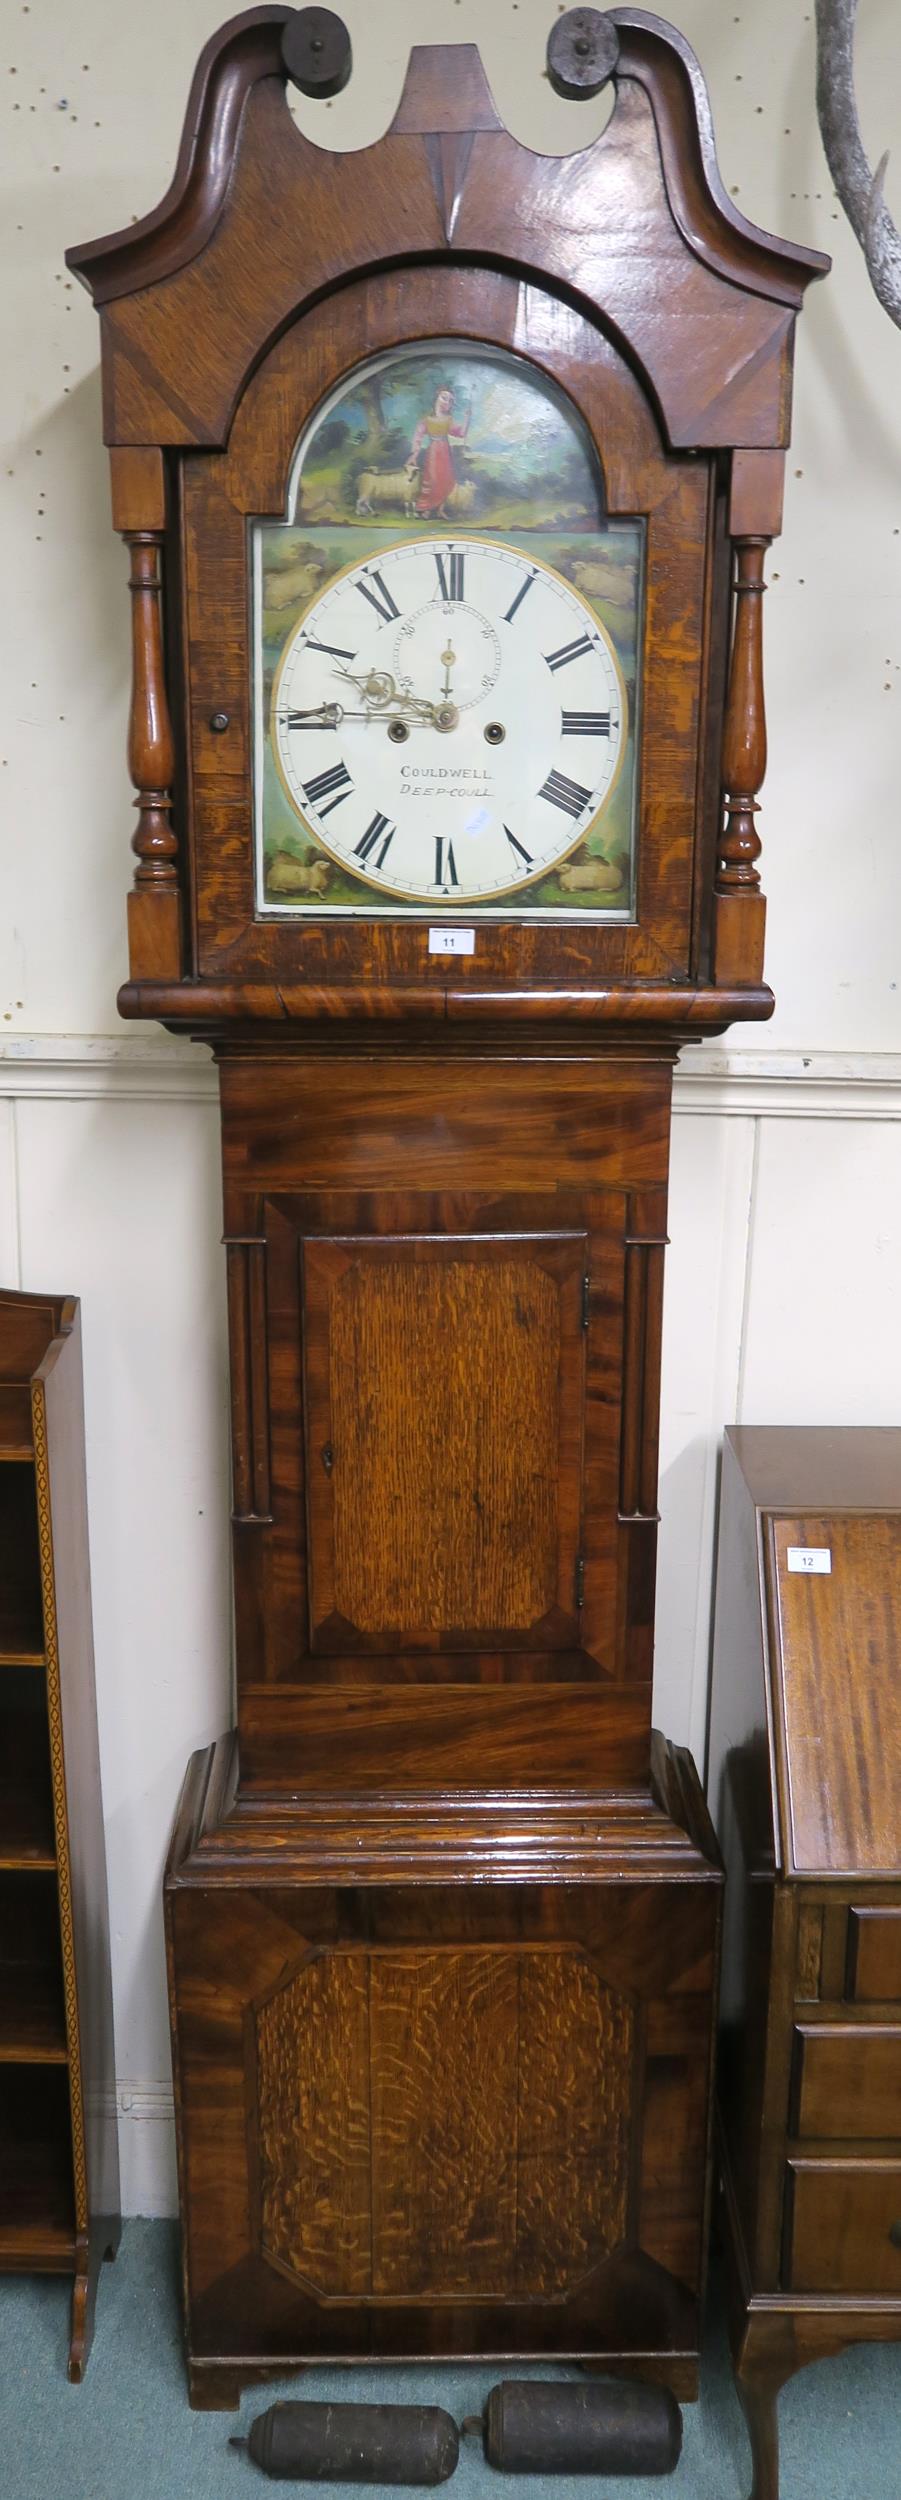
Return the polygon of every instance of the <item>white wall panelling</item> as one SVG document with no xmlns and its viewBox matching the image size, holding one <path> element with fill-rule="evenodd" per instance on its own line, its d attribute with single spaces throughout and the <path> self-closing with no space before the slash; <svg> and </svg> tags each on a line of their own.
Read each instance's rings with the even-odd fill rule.
<svg viewBox="0 0 901 2500">
<path fill-rule="evenodd" d="M 827 1130 L 802 1116 L 792 1124 L 762 1123 L 753 1216 L 753 1242 L 743 1346 L 740 1419 L 746 1422 L 896 1424 L 901 1420 L 901 1124 L 885 1128 L 865 1118 Z"/>
<path fill-rule="evenodd" d="M 159 200 L 174 162 L 194 60 L 229 0 L 159 0 L 151 13 L 100 0 L 11 6 L 4 19 L 2 316 L 0 509 L 6 590 L 0 611 L 0 1281 L 80 1293 L 84 1311 L 89 1490 L 100 1728 L 112 1901 L 120 2122 L 127 2207 L 171 2211 L 175 2197 L 158 1889 L 166 1838 L 187 1753 L 227 1721 L 231 1709 L 224 1305 L 214 1073 L 206 1052 L 117 1025 L 114 994 L 124 973 L 130 794 L 124 763 L 128 665 L 126 563 L 110 532 L 94 311 L 63 265 L 64 245 L 124 224 Z M 801 326 L 784 541 L 772 557 L 765 623 L 771 759 L 761 818 L 769 909 L 768 967 L 779 1001 L 774 1025 L 686 1055 L 676 1085 L 664 1358 L 657 1719 L 702 1754 L 719 1444 L 726 1420 L 898 1420 L 901 1415 L 901 848 L 896 835 L 901 733 L 901 486 L 896 425 L 901 339 L 876 304 L 828 181 L 814 116 L 813 3 L 670 0 L 709 77 L 724 183 L 752 218 L 836 255 L 833 279 L 811 290 Z M 541 77 L 550 0 L 340 0 L 355 40 L 356 76 L 331 106 L 295 105 L 303 127 L 339 149 L 368 143 L 391 118 L 411 41 L 480 39 L 501 109 L 527 145 L 580 146 L 604 124 L 604 99 L 573 113 Z M 872 161 L 888 146 L 896 213 L 901 155 L 901 13 L 891 0 L 868 0 L 857 27 L 858 96 Z"/>
<path fill-rule="evenodd" d="M 225 1310 L 215 1103 L 55 1098 L 45 1093 L 16 1103 L 22 1273 L 30 1288 L 78 1292 L 82 1302 L 89 1509 L 98 1707 L 110 1894 L 118 2075 L 141 2094 L 166 2092 L 169 2072 L 160 1889 L 167 1837 L 188 1753 L 227 1724 L 231 1714 Z"/>
<path fill-rule="evenodd" d="M 16 1110 L 14 1098 L 0 1099 L 0 1284 L 7 1288 L 19 1288 L 18 1197 L 16 1170 Z"/>
<path fill-rule="evenodd" d="M 702 1765 L 705 1747 L 710 1599 L 721 1430 L 736 1412 L 756 1148 L 756 1123 L 752 1115 L 697 1116 L 691 1108 L 691 1086 L 685 1108 L 678 1104 L 672 1134 L 668 1249 L 665 1274 L 664 1349 L 661 1399 L 659 1589 L 654 1702 L 656 1724 L 689 1745 Z"/>
</svg>

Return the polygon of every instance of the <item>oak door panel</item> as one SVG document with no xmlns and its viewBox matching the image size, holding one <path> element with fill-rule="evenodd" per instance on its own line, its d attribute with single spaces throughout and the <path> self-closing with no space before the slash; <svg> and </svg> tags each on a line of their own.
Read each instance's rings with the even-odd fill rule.
<svg viewBox="0 0 901 2500">
<path fill-rule="evenodd" d="M 284 1977 L 255 2010 L 252 2039 L 257 2109 L 257 2193 L 260 2239 L 264 2255 L 293 2278 L 301 2277 L 320 2298 L 367 2294 L 371 2281 L 371 2160 L 368 2080 L 369 1976 L 364 1955 L 318 1953 L 285 1983 Z"/>
<path fill-rule="evenodd" d="M 456 1948 L 355 1949 L 317 1954 L 290 1973 L 251 2015 L 259 2157 L 258 2228 L 263 2256 L 321 2299 L 559 2299 L 626 2237 L 629 2210 L 631 2101 L 635 2032 L 632 2002 L 603 1982 L 584 1955 L 569 1948 L 520 1950 L 484 1943 Z"/>
<path fill-rule="evenodd" d="M 365 1237 L 303 1242 L 303 1316 L 311 1644 L 315 1648 L 499 1646 L 572 1647 L 579 1637 L 576 1577 L 581 1535 L 585 1346 L 582 1291 L 589 1253 L 586 1233 Z"/>
<path fill-rule="evenodd" d="M 712 1885 L 414 1886 L 285 1889 L 229 1884 L 169 1895 L 170 1932 L 178 1987 L 178 2063 L 185 2199 L 191 2217 L 189 2277 L 194 2351 L 340 2352 L 459 2351 L 625 2349 L 633 2335 L 646 2350 L 647 2318 L 638 2287 L 652 2293 L 660 2337 L 694 2335 L 692 2305 L 699 2279 L 717 1888 Z M 256 2339 L 247 2344 L 249 2288 Z"/>
<path fill-rule="evenodd" d="M 239 1713 L 245 1745 L 252 1694 L 299 1684 L 601 1682 L 622 1678 L 633 1522 L 619 1518 L 624 1278 L 629 1200 L 623 1190 L 548 1188 L 541 1193 L 421 1192 L 399 1187 L 392 1191 L 282 1191 L 238 1212 L 265 1242 L 265 1394 L 271 1479 L 270 1518 L 238 1518 L 236 1530 Z M 412 1557 L 427 1610 L 436 1603 L 429 1575 L 434 1538 L 435 1474 L 454 1530 L 439 1552 L 445 1600 L 454 1571 L 470 1611 L 475 1600 L 462 1563 L 483 1557 L 487 1577 L 468 1630 L 449 1620 L 381 1631 L 370 1620 L 397 1562 L 390 1497 L 406 1487 L 413 1449 L 398 1412 L 411 1381 L 420 1430 L 418 1510 L 398 1548 L 407 1571 Z M 358 1508 L 344 1500 L 341 1557 L 365 1621 L 348 1624 L 335 1599 L 335 1512 L 352 1475 L 338 1447 L 332 1410 L 332 1342 L 358 1362 L 365 1334 L 389 1380 L 374 1421 L 382 1471 L 375 1506 L 368 1477 L 372 1378 L 358 1405 L 338 1380 L 357 1472 Z M 477 1350 L 497 1466 L 487 1474 L 495 1511 L 485 1517 L 486 1453 L 476 1436 L 467 1343 L 490 1327 L 490 1365 L 483 1344 Z M 470 1468 L 468 1518 L 443 1437 L 435 1448 L 438 1399 L 456 1400 L 458 1444 Z M 392 1366 L 390 1325 L 399 1315 L 427 1341 L 425 1367 Z M 499 1524 L 504 1487 L 528 1526 L 543 1525 L 546 1546 L 504 1543 Z M 367 1294 L 359 1333 L 351 1266 L 372 1251 L 367 1287 L 381 1256 L 395 1272 Z M 546 1456 L 536 1470 L 542 1412 L 557 1434 L 557 1480 Z M 559 1340 L 557 1374 L 533 1324 L 543 1310 Z M 526 1262 L 528 1293 L 510 1293 L 501 1272 Z M 263 1397 L 255 1391 L 240 1432 L 249 1451 Z M 429 1296 L 458 1325 L 428 1331 Z M 369 1578 L 375 1529 L 386 1544 L 374 1583 Z M 337 1334 L 331 1327 L 336 1286 L 346 1298 Z M 579 1608 L 574 1584 L 576 1552 L 585 1560 Z M 457 1270 L 451 1285 L 439 1273 L 442 1256 Z M 409 1278 L 417 1257 L 425 1262 L 423 1284 Z M 492 1598 L 507 1624 L 489 1621 Z M 407 1271 L 398 1280 L 398 1242 Z M 553 1564 L 548 1519 L 556 1523 Z"/>
</svg>

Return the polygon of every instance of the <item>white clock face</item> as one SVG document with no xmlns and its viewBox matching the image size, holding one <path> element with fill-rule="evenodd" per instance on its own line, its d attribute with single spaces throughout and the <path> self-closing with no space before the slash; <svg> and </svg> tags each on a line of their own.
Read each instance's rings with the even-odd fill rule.
<svg viewBox="0 0 901 2500">
<path fill-rule="evenodd" d="M 272 692 L 271 736 L 283 788 L 301 827 L 323 854 L 390 903 L 479 909 L 544 877 L 580 846 L 611 798 L 626 750 L 626 690 L 615 651 L 596 612 L 562 576 L 520 548 L 486 538 L 444 534 L 411 536 L 343 569 L 309 608 L 287 642 Z M 592 866 L 596 901 L 603 902 L 603 867 Z"/>
</svg>

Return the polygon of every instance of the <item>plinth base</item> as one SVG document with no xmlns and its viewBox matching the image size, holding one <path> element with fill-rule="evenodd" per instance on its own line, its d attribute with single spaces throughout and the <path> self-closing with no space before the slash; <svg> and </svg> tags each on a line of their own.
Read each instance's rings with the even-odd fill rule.
<svg viewBox="0 0 901 2500">
<path fill-rule="evenodd" d="M 708 2184 L 709 2086 L 721 1875 L 692 1764 L 658 1744 L 653 1785 L 613 1794 L 385 1800 L 234 1796 L 234 1739 L 193 1757 L 181 1799 L 166 1883 L 192 2403 L 233 2406 L 247 2381 L 317 2362 L 539 2358 L 580 2359 L 666 2381 L 680 2397 L 694 2394 Z"/>
</svg>

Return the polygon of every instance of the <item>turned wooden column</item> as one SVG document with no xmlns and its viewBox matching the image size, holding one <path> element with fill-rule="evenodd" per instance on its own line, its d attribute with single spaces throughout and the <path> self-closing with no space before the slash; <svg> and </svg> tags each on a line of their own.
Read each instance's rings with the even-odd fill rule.
<svg viewBox="0 0 901 2500">
<path fill-rule="evenodd" d="M 763 567 L 770 536 L 750 535 L 735 539 L 734 622 L 722 755 L 724 821 L 718 847 L 714 891 L 713 972 L 716 982 L 757 982 L 762 978 L 765 928 L 765 905 L 757 863 L 762 848 L 755 821 L 758 812 L 757 795 L 765 775 L 767 755 L 763 676 L 762 601 L 765 589 Z"/>
<path fill-rule="evenodd" d="M 129 534 L 125 541 L 131 551 L 132 687 L 128 743 L 128 769 L 137 793 L 138 822 L 131 842 L 138 859 L 134 885 L 177 885 L 177 843 L 171 821 L 174 748 L 164 681 L 161 599 L 162 589 L 161 534 L 144 532 Z"/>
<path fill-rule="evenodd" d="M 112 452 L 114 519 L 129 549 L 132 634 L 132 686 L 127 749 L 129 771 L 136 793 L 138 820 L 131 843 L 137 858 L 133 891 L 127 899 L 131 977 L 179 978 L 182 972 L 178 843 L 172 821 L 175 755 L 165 676 L 162 603 L 165 496 L 161 453 L 144 448 Z"/>
</svg>

